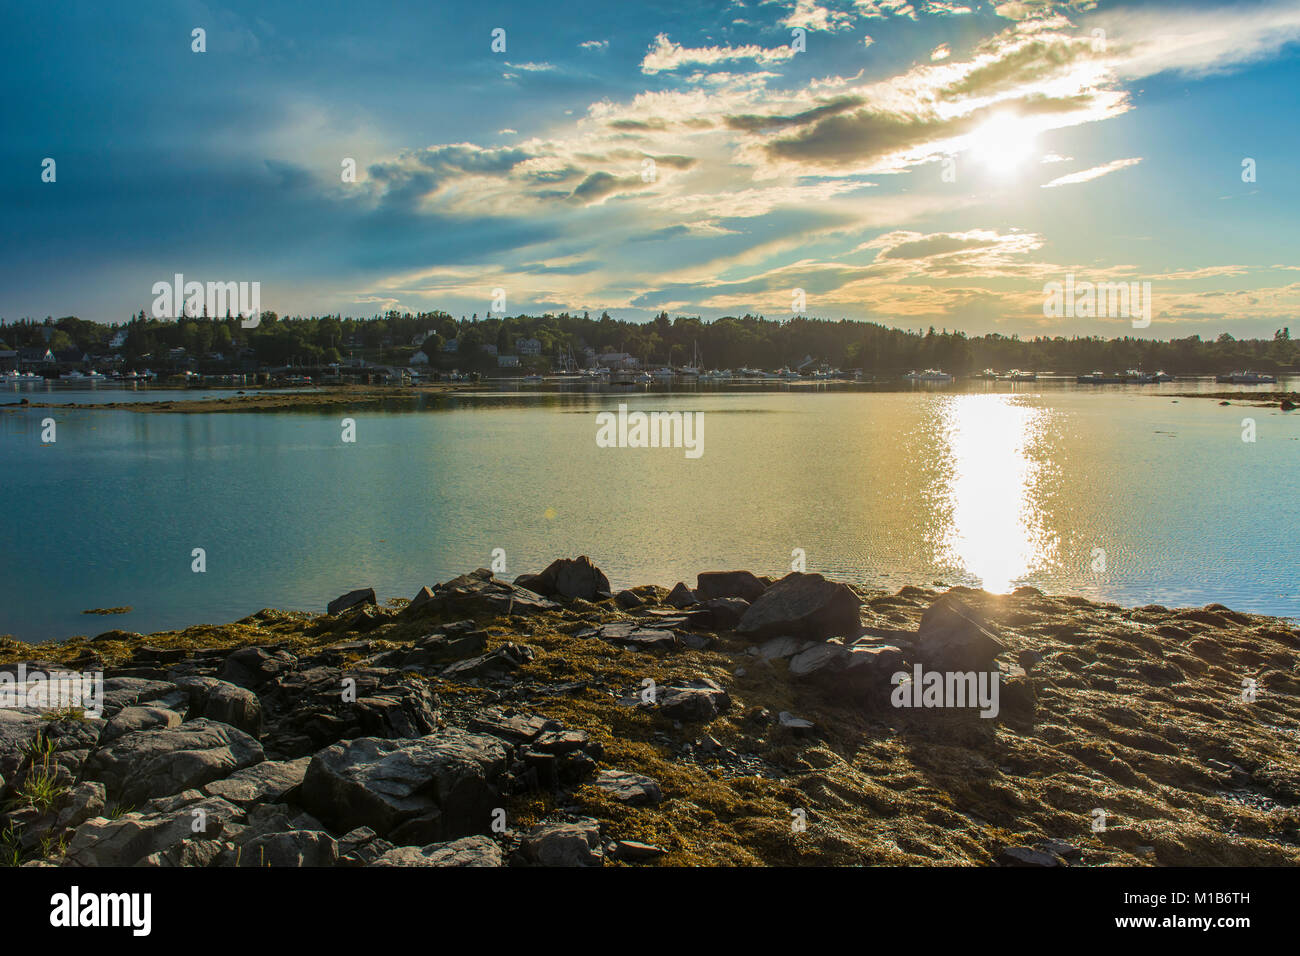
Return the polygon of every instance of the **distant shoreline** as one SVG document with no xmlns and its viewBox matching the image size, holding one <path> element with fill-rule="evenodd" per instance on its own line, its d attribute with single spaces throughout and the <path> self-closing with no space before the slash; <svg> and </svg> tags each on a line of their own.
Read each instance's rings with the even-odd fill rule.
<svg viewBox="0 0 1300 956">
<path fill-rule="evenodd" d="M 20 395 L 18 401 L 0 404 L 0 410 L 49 409 L 85 411 L 124 410 L 141 413 L 176 413 L 193 414 L 231 412 L 270 412 L 315 408 L 399 406 L 414 404 L 426 396 L 483 395 L 500 394 L 500 386 L 478 384 L 441 383 L 416 386 L 329 386 L 305 392 L 284 392 L 226 389 L 237 393 L 226 397 L 194 399 L 159 399 L 155 401 L 105 402 L 35 402 Z M 1256 407 L 1300 407 L 1300 392 L 1273 391 L 1263 392 L 1235 391 L 1139 393 L 1164 398 L 1211 399 Z M 836 390 L 869 392 L 882 383 L 837 383 L 815 382 L 808 385 L 831 386 Z M 582 393 L 618 395 L 641 394 L 687 394 L 680 391 L 611 391 Z M 529 394 L 544 395 L 577 393 L 544 388 L 529 390 Z M 729 389 L 689 394 L 737 394 L 739 390 Z M 754 391 L 774 391 L 762 388 L 756 384 Z M 912 391 L 916 388 L 900 388 L 896 391 Z M 781 383 L 798 386 L 803 383 Z"/>
</svg>

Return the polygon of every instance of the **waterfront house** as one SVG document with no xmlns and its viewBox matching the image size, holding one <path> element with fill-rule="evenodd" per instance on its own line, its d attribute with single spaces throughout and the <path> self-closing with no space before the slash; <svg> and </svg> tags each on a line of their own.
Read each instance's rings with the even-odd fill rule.
<svg viewBox="0 0 1300 956">
<path fill-rule="evenodd" d="M 445 353 L 453 353 L 458 351 L 458 340 L 455 338 L 450 338 L 445 341 L 442 347 L 442 351 Z"/>
<path fill-rule="evenodd" d="M 409 360 L 409 364 L 413 366 L 427 366 L 429 363 L 429 356 L 422 350 L 414 353 Z"/>
<path fill-rule="evenodd" d="M 524 356 L 535 356 L 541 354 L 542 344 L 537 338 L 520 338 L 516 340 L 516 350 L 519 355 Z"/>
<path fill-rule="evenodd" d="M 109 348 L 113 350 L 117 350 L 121 348 L 125 345 L 129 332 L 125 329 L 119 329 L 114 333 L 109 342 Z"/>
<path fill-rule="evenodd" d="M 20 365 L 25 368 L 30 368 L 38 366 L 53 364 L 55 360 L 54 353 L 46 347 L 35 347 L 33 348 L 22 348 L 18 349 Z"/>
<path fill-rule="evenodd" d="M 91 356 L 82 349 L 75 347 L 59 350 L 54 353 L 54 360 L 61 366 L 65 366 L 70 367 L 84 365 L 90 361 Z"/>
<path fill-rule="evenodd" d="M 519 355 L 497 355 L 497 363 L 499 368 L 505 368 L 518 367 L 520 363 Z"/>
</svg>

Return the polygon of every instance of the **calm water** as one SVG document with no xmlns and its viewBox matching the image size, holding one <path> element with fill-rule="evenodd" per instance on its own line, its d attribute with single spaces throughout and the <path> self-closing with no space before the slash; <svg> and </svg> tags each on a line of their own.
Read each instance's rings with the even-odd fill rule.
<svg viewBox="0 0 1300 956">
<path fill-rule="evenodd" d="M 1021 583 L 1130 604 L 1198 605 L 1217 601 L 1239 609 L 1300 616 L 1295 539 L 1300 520 L 1295 475 L 1300 459 L 1300 414 L 1168 397 L 1189 385 L 1154 388 L 1017 387 L 868 392 L 502 395 L 437 400 L 434 411 L 356 414 L 356 444 L 341 442 L 340 413 L 178 415 L 38 409 L 0 414 L 0 455 L 7 529 L 0 557 L 0 632 L 34 640 L 117 628 L 142 631 L 229 621 L 267 606 L 316 610 L 346 589 L 374 585 L 382 601 L 490 563 L 493 549 L 505 549 L 509 576 L 539 569 L 555 557 L 589 553 L 617 587 L 693 579 L 698 570 L 741 568 L 777 575 L 789 570 L 793 549 L 804 549 L 808 570 L 882 589 L 943 581 L 1007 590 Z M 634 409 L 703 412 L 705 454 L 689 461 L 680 449 L 598 449 L 596 414 L 621 402 Z M 57 443 L 42 446 L 40 420 L 48 415 L 58 424 Z M 121 617 L 84 617 L 82 609 L 132 605 Z M 1244 416 L 1257 420 L 1257 441 L 1242 442 Z M 193 548 L 206 549 L 206 573 L 191 571 Z"/>
</svg>

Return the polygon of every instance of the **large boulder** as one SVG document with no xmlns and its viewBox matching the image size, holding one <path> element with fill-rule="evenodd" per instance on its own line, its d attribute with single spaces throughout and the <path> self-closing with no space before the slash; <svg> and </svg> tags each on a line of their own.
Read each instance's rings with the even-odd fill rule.
<svg viewBox="0 0 1300 956">
<path fill-rule="evenodd" d="M 763 594 L 767 587 L 763 581 L 749 571 L 701 572 L 697 577 L 696 594 L 702 603 L 718 598 L 738 598 L 751 603 Z"/>
<path fill-rule="evenodd" d="M 925 667 L 938 671 L 989 671 L 995 667 L 994 658 L 1007 649 L 990 628 L 985 617 L 962 591 L 953 589 L 940 596 L 923 613 L 915 646 L 916 656 Z"/>
<path fill-rule="evenodd" d="M 311 760 L 301 788 L 301 804 L 339 833 L 365 826 L 386 837 L 402 828 L 410 843 L 452 839 L 483 831 L 490 822 L 492 810 L 500 805 L 500 788 L 513 748 L 497 738 L 452 728 L 414 740 L 387 740 L 370 737 L 337 743 L 317 753 Z"/>
<path fill-rule="evenodd" d="M 215 678 L 194 676 L 177 678 L 176 683 L 189 693 L 190 703 L 188 715 L 191 719 L 201 717 L 229 724 L 255 737 L 261 734 L 263 722 L 263 712 L 259 697 L 252 690 Z"/>
<path fill-rule="evenodd" d="M 327 607 L 327 614 L 334 615 L 362 604 L 374 605 L 378 602 L 373 588 L 362 588 L 348 592 L 330 602 Z"/>
<path fill-rule="evenodd" d="M 599 866 L 603 864 L 603 853 L 598 824 L 595 820 L 585 818 L 574 822 L 546 824 L 536 827 L 523 837 L 520 847 L 520 855 L 526 863 L 538 866 Z"/>
<path fill-rule="evenodd" d="M 793 572 L 767 588 L 746 610 L 737 629 L 739 633 L 759 638 L 789 635 L 815 640 L 824 640 L 833 636 L 856 637 L 860 631 L 860 598 L 845 585 L 826 580 L 820 574 Z"/>
<path fill-rule="evenodd" d="M 574 559 L 559 559 L 553 562 L 539 575 L 521 575 L 514 584 L 548 597 L 560 597 L 571 600 L 577 598 L 593 601 L 610 596 L 610 585 L 607 577 L 585 555 Z"/>
<path fill-rule="evenodd" d="M 219 798 L 209 798 L 169 812 L 146 814 L 131 812 L 113 820 L 98 816 L 88 820 L 79 826 L 70 839 L 66 856 L 69 864 L 82 866 L 132 866 L 149 855 L 162 852 L 197 835 L 209 840 L 216 839 L 233 826 L 237 828 L 244 814 L 240 809 Z"/>
<path fill-rule="evenodd" d="M 89 757 L 83 769 L 83 778 L 104 782 L 110 797 L 129 804 L 139 804 L 152 798 L 165 796 L 196 788 L 262 761 L 264 754 L 258 742 L 247 734 L 227 724 L 199 718 L 172 728 L 157 728 L 129 733 L 103 746 Z"/>
<path fill-rule="evenodd" d="M 609 769 L 601 770 L 593 784 L 619 802 L 631 805 L 658 804 L 662 799 L 662 792 L 659 783 L 651 777 L 631 772 Z"/>
</svg>

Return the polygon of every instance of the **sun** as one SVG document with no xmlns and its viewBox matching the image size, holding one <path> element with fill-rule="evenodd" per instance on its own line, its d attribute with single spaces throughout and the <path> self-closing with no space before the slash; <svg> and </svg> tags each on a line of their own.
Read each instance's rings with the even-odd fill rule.
<svg viewBox="0 0 1300 956">
<path fill-rule="evenodd" d="M 988 120 L 969 135 L 968 142 L 971 158 L 996 175 L 1003 176 L 1012 175 L 1037 152 L 1037 131 L 1032 124 L 1014 114 L 1000 114 Z"/>
</svg>

